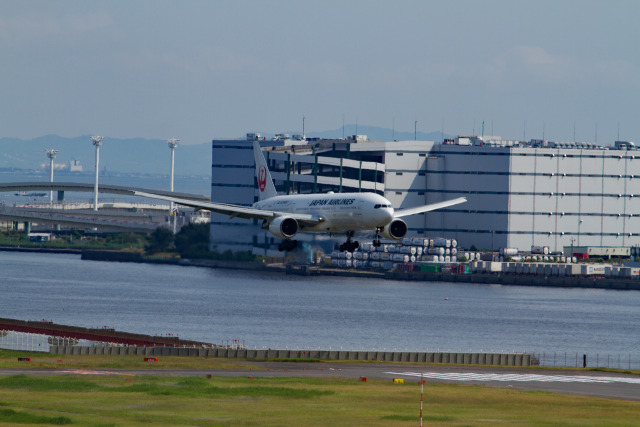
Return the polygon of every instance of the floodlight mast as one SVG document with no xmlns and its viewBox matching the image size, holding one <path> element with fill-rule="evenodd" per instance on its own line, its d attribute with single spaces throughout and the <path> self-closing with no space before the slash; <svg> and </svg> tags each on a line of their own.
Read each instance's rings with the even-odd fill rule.
<svg viewBox="0 0 640 427">
<path fill-rule="evenodd" d="M 45 150 L 47 156 L 50 160 L 50 183 L 53 183 L 53 170 L 54 172 L 53 164 L 53 160 L 56 156 L 59 151 L 60 150 L 48 149 L 50 150 Z M 50 204 L 53 204 L 53 191 L 51 188 L 50 193 Z"/>
<path fill-rule="evenodd" d="M 93 210 L 96 211 L 98 210 L 98 183 L 99 161 L 99 148 L 101 145 L 104 137 L 100 136 L 91 136 L 91 140 L 93 144 L 96 148 L 95 163 L 95 174 L 94 197 L 94 203 Z"/>
<path fill-rule="evenodd" d="M 171 150 L 171 158 L 170 181 L 170 191 L 173 192 L 174 190 L 174 169 L 175 149 L 180 141 L 180 139 L 167 139 L 166 141 L 168 145 Z M 174 212 L 175 207 L 174 202 L 171 202 L 170 207 L 170 214 L 173 218 L 173 233 L 176 234 L 176 212 Z"/>
</svg>

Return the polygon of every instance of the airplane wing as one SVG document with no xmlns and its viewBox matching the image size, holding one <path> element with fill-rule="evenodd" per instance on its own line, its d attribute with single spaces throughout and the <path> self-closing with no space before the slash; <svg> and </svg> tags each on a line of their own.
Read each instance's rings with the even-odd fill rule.
<svg viewBox="0 0 640 427">
<path fill-rule="evenodd" d="M 315 225 L 323 221 L 323 219 L 314 215 L 264 210 L 241 206 L 237 205 L 197 201 L 166 196 L 150 193 L 132 190 L 132 193 L 137 196 L 169 201 L 182 205 L 228 215 L 232 218 L 238 217 L 242 218 L 251 219 L 255 218 L 269 221 L 278 216 L 286 216 L 294 219 L 309 226 Z"/>
<path fill-rule="evenodd" d="M 431 211 L 466 202 L 467 201 L 465 197 L 454 199 L 442 202 L 407 209 L 395 210 L 394 217 L 398 218 L 399 217 L 408 216 Z"/>
</svg>

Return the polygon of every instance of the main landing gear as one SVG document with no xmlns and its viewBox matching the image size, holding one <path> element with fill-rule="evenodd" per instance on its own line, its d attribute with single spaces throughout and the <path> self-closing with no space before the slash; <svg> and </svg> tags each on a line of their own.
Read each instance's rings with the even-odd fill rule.
<svg viewBox="0 0 640 427">
<path fill-rule="evenodd" d="M 298 240 L 294 240 L 286 239 L 281 242 L 278 247 L 279 251 L 291 251 L 296 249 L 298 244 Z"/>
<path fill-rule="evenodd" d="M 339 246 L 340 252 L 348 251 L 346 252 L 352 252 L 356 250 L 359 246 L 359 242 L 355 241 L 351 241 L 354 235 L 354 231 L 350 231 L 346 233 L 347 235 L 347 241 L 344 243 Z"/>
</svg>

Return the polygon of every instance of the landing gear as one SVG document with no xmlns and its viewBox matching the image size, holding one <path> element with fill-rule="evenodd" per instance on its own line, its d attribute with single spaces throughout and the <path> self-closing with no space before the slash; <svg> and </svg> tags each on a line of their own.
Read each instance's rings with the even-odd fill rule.
<svg viewBox="0 0 640 427">
<path fill-rule="evenodd" d="M 286 239 L 281 242 L 278 247 L 279 251 L 291 251 L 297 248 L 298 242 L 299 241 L 295 240 Z"/>
<path fill-rule="evenodd" d="M 375 238 L 372 243 L 373 246 L 376 247 L 376 248 L 381 246 L 380 235 L 381 228 L 376 228 L 376 233 Z"/>
<path fill-rule="evenodd" d="M 343 251 L 351 252 L 355 251 L 359 246 L 359 242 L 355 241 L 351 241 L 354 235 L 354 231 L 350 231 L 346 233 L 347 235 L 347 241 L 344 243 L 340 245 L 340 252 L 345 252 Z"/>
</svg>

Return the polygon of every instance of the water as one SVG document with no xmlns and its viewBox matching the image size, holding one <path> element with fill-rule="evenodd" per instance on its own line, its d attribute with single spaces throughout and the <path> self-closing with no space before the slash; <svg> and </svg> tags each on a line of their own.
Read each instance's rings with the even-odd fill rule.
<svg viewBox="0 0 640 427">
<path fill-rule="evenodd" d="M 302 277 L 271 273 L 143 264 L 84 261 L 73 255 L 0 252 L 0 316 L 25 320 L 47 319 L 58 323 L 88 327 L 112 327 L 118 330 L 149 334 L 176 334 L 182 338 L 223 345 L 235 339 L 251 348 L 266 348 L 433 351 L 482 351 L 590 354 L 632 354 L 636 359 L 640 352 L 640 292 L 393 281 L 335 277 Z"/>
</svg>

